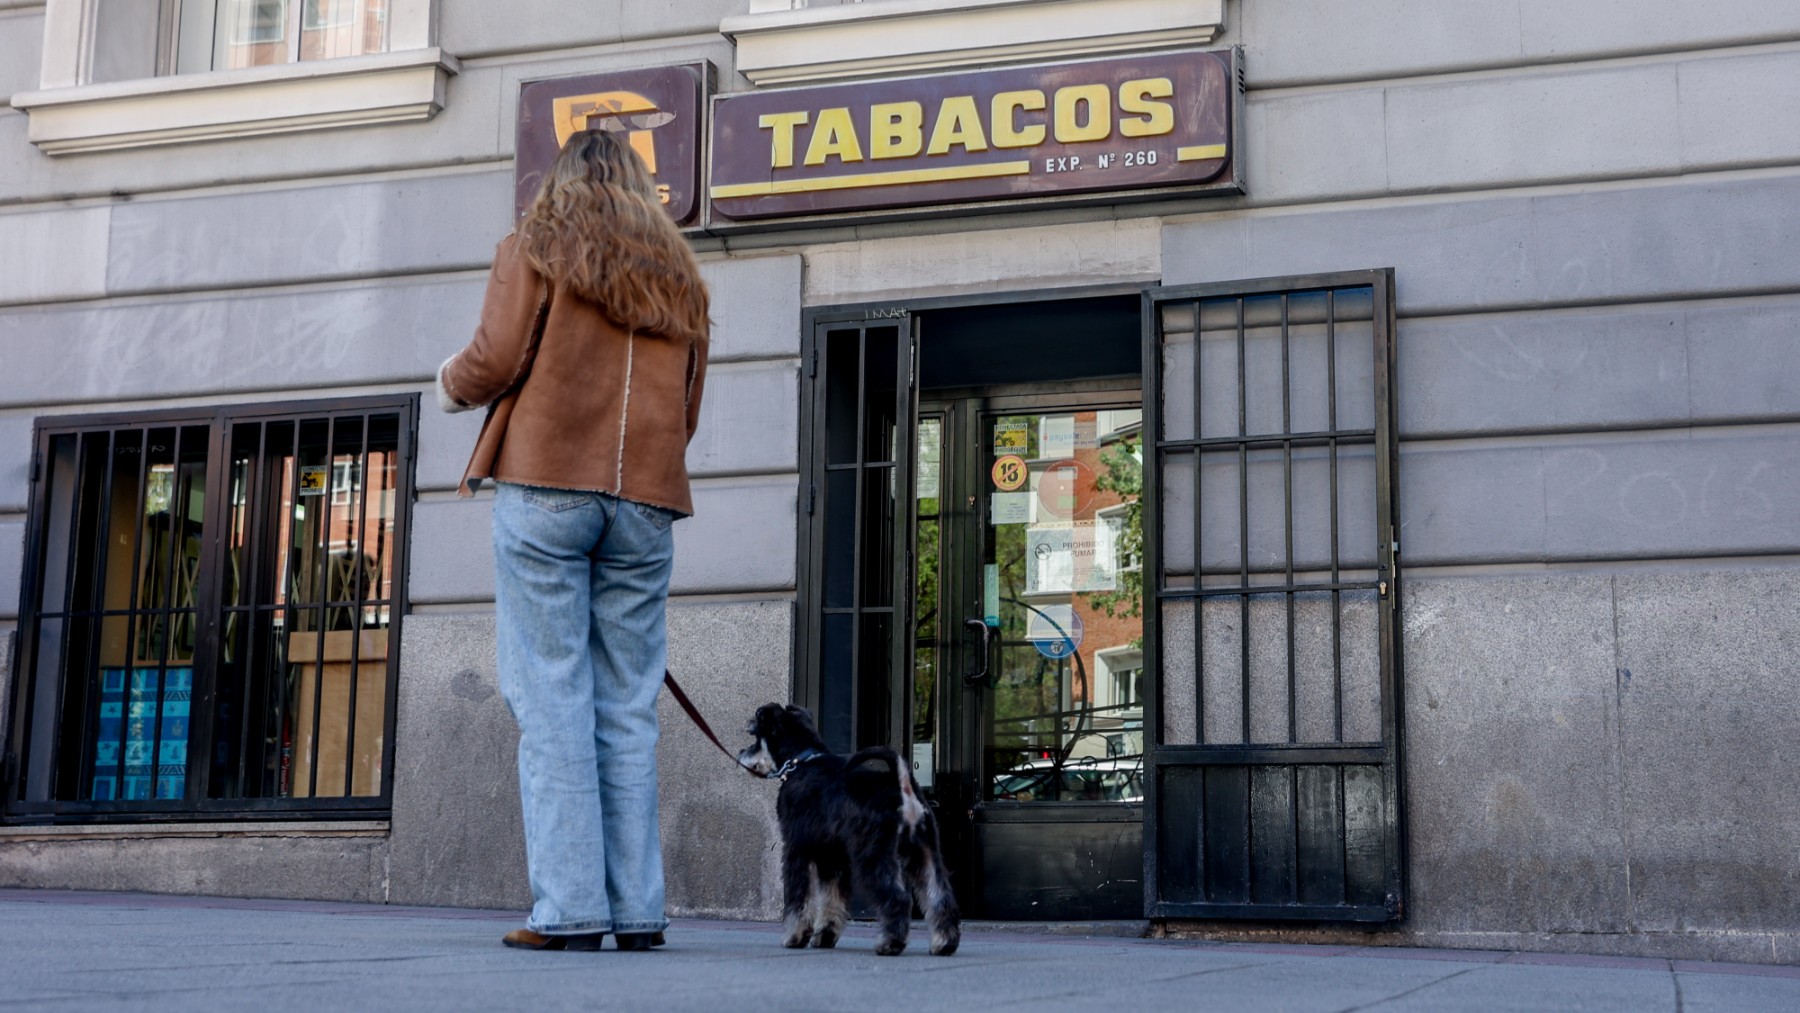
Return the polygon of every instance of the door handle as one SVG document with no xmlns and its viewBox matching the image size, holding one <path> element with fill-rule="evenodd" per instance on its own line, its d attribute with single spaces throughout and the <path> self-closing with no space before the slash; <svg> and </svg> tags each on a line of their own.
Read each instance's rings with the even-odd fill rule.
<svg viewBox="0 0 1800 1013">
<path fill-rule="evenodd" d="M 964 675 L 965 684 L 972 687 L 984 685 L 988 682 L 991 641 L 991 629 L 984 619 L 968 618 L 963 621 L 964 628 L 978 630 L 980 635 L 979 640 L 979 661 L 976 671 Z"/>
</svg>

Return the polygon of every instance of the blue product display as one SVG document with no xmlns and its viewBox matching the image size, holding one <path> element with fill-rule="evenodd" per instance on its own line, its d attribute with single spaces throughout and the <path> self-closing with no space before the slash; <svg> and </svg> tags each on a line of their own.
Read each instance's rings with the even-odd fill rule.
<svg viewBox="0 0 1800 1013">
<path fill-rule="evenodd" d="M 164 671 L 149 667 L 129 670 L 130 691 L 126 693 L 127 671 L 121 668 L 102 668 L 91 799 L 98 801 L 162 799 L 181 799 L 185 793 L 192 678 L 192 667 L 172 667 Z M 121 750 L 124 758 L 122 788 L 119 782 Z"/>
</svg>

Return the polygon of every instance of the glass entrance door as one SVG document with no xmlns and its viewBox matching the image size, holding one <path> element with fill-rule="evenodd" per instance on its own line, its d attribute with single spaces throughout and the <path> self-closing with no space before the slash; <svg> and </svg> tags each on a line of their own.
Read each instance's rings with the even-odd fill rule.
<svg viewBox="0 0 1800 1013">
<path fill-rule="evenodd" d="M 1044 919 L 1138 918 L 1142 916 L 1143 679 L 1141 399 L 1135 390 L 973 396 L 921 405 L 917 451 L 915 633 L 912 709 L 914 764 L 934 791 L 955 852 L 964 906 L 982 917 Z"/>
</svg>

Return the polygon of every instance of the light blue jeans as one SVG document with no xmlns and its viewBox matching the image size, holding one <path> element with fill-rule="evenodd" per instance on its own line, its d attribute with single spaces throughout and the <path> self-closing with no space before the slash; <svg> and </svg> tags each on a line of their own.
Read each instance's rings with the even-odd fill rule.
<svg viewBox="0 0 1800 1013">
<path fill-rule="evenodd" d="M 672 512 L 602 494 L 499 483 L 493 514 L 499 678 L 502 692 L 521 730 L 518 763 L 529 878 L 535 902 L 527 927 L 543 934 L 661 931 L 667 924 L 657 808 L 657 700 L 666 664 L 666 604 L 673 553 Z"/>
</svg>

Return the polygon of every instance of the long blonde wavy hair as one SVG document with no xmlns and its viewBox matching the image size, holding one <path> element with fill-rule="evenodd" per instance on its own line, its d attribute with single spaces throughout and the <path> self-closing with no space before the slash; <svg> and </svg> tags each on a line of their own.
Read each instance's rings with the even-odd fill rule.
<svg viewBox="0 0 1800 1013">
<path fill-rule="evenodd" d="M 598 305 L 616 323 L 633 331 L 698 342 L 707 341 L 709 298 L 692 251 L 658 201 L 652 174 L 622 138 L 603 130 L 591 129 L 574 133 L 563 146 L 533 202 L 519 224 L 520 250 L 529 263 L 549 280 Z"/>
</svg>

